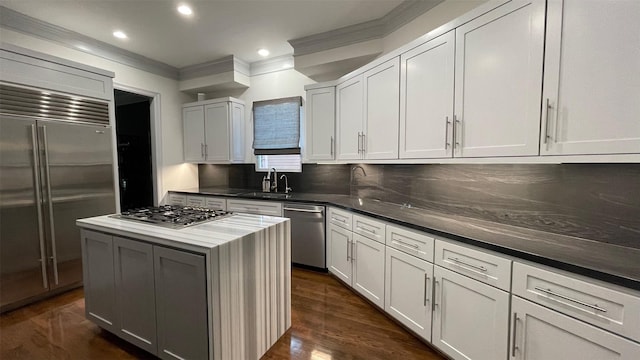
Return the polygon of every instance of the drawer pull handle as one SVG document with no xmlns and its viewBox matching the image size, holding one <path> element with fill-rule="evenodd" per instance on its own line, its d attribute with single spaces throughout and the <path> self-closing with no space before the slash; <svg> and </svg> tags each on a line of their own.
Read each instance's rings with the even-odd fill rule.
<svg viewBox="0 0 640 360">
<path fill-rule="evenodd" d="M 333 221 L 340 221 L 338 222 L 346 223 L 346 220 L 333 217 L 330 219 Z"/>
<path fill-rule="evenodd" d="M 414 244 L 410 244 L 397 239 L 395 239 L 391 242 L 402 246 L 409 247 L 414 249 L 417 251 L 419 248 L 419 246 Z"/>
<path fill-rule="evenodd" d="M 472 268 L 483 272 L 487 272 L 489 270 L 483 266 L 478 266 L 470 264 L 461 260 L 457 258 L 453 258 L 449 257 L 447 259 L 454 262 L 454 263 Z"/>
<path fill-rule="evenodd" d="M 561 298 L 562 299 L 567 300 L 580 305 L 605 313 L 607 312 L 607 310 L 597 305 L 598 304 L 594 305 L 563 295 L 555 292 L 550 289 L 545 289 L 537 286 L 533 288 L 538 291 L 542 292 L 546 294 Z"/>
<path fill-rule="evenodd" d="M 368 232 L 368 233 L 376 235 L 376 234 L 375 230 L 370 230 L 365 228 L 359 227 L 357 227 L 357 230 Z"/>
</svg>

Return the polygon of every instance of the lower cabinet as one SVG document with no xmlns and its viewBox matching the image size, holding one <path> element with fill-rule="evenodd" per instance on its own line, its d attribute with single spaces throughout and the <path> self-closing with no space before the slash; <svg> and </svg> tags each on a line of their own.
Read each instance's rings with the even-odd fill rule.
<svg viewBox="0 0 640 360">
<path fill-rule="evenodd" d="M 353 274 L 352 287 L 366 298 L 381 308 L 384 308 L 384 294 L 385 288 L 384 284 L 385 272 L 385 245 L 357 234 L 353 234 L 353 251 L 351 257 L 353 268 Z"/>
<path fill-rule="evenodd" d="M 640 352 L 640 344 L 630 341 L 601 329 L 512 295 L 512 323 L 510 359 L 544 360 L 553 359 L 627 360 L 637 359 Z"/>
<path fill-rule="evenodd" d="M 152 245 L 119 237 L 113 237 L 114 259 L 115 270 L 114 274 L 115 282 L 115 293 L 117 314 L 117 334 L 128 341 L 145 350 L 155 354 L 157 350 L 156 331 L 156 307 L 154 290 L 154 257 Z"/>
<path fill-rule="evenodd" d="M 432 296 L 433 264 L 387 246 L 386 251 L 385 292 L 385 311 L 424 339 L 431 341 L 432 319 Z"/>
<path fill-rule="evenodd" d="M 370 301 L 380 307 L 384 309 L 384 294 L 385 288 L 384 284 L 385 270 L 385 248 L 384 244 L 355 233 L 342 227 L 330 223 L 327 227 L 327 236 L 328 270 L 357 291 Z"/>
<path fill-rule="evenodd" d="M 494 360 L 507 358 L 507 352 L 509 332 L 509 293 L 446 269 L 439 266 L 434 266 L 434 299 L 432 343 L 454 359 Z"/>
<path fill-rule="evenodd" d="M 177 250 L 162 247 L 154 246 L 154 262 L 156 311 L 158 344 L 158 357 L 165 359 L 203 359 L 208 358 L 207 302 L 205 261 L 204 256 Z"/>
<path fill-rule="evenodd" d="M 434 302 L 432 343 L 448 355 L 454 359 L 492 360 L 501 359 L 507 359 L 509 326 L 509 294 L 504 291 L 438 266 L 434 266 Z"/>
<path fill-rule="evenodd" d="M 341 227 L 329 223 L 327 234 L 327 249 L 328 257 L 327 259 L 329 271 L 346 283 L 350 285 L 352 284 L 352 279 L 351 246 L 353 237 L 353 233 L 350 231 Z"/>
<path fill-rule="evenodd" d="M 154 245 L 143 242 L 86 230 L 82 230 L 83 262 L 86 316 L 101 327 L 163 359 L 208 359 L 207 299 L 205 261 L 204 256 Z"/>
</svg>

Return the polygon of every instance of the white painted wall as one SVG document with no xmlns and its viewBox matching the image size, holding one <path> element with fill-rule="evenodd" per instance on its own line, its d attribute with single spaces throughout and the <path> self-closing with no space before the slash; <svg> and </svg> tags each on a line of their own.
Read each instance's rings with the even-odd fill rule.
<svg viewBox="0 0 640 360">
<path fill-rule="evenodd" d="M 181 104 L 196 100 L 191 96 L 179 91 L 177 81 L 143 71 L 115 62 L 45 40 L 9 30 L 0 27 L 0 38 L 3 42 L 99 68 L 115 72 L 114 84 L 140 89 L 150 92 L 160 94 L 160 123 L 155 125 L 156 130 L 160 131 L 158 147 L 160 151 L 158 155 L 158 182 L 157 197 L 161 201 L 169 190 L 193 188 L 198 186 L 198 177 L 197 166 L 183 163 L 182 117 Z"/>
<path fill-rule="evenodd" d="M 388 53 L 424 35 L 442 25 L 487 2 L 487 0 L 446 0 L 410 22 L 383 38 L 383 54 Z"/>
</svg>

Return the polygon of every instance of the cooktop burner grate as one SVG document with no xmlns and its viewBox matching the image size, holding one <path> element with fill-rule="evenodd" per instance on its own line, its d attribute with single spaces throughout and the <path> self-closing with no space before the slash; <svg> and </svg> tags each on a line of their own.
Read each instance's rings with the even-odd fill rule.
<svg viewBox="0 0 640 360">
<path fill-rule="evenodd" d="M 227 217 L 233 213 L 230 212 L 213 209 L 173 205 L 163 205 L 165 206 L 136 208 L 125 211 L 113 216 L 115 218 L 143 222 L 160 226 L 172 228 L 181 228 Z"/>
</svg>

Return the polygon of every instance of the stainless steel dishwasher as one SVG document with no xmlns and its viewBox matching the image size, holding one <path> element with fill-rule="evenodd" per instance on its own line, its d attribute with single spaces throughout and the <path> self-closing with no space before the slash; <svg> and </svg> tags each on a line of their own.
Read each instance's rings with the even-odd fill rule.
<svg viewBox="0 0 640 360">
<path fill-rule="evenodd" d="M 324 217 L 325 207 L 309 204 L 289 203 L 285 203 L 283 209 L 284 217 L 291 219 L 291 255 L 293 264 L 314 268 L 318 270 L 326 271 L 325 228 L 325 221 Z"/>
</svg>

